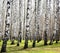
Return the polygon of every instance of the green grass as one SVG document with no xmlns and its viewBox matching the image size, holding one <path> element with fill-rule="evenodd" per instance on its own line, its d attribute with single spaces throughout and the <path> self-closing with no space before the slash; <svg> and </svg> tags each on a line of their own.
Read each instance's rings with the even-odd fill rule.
<svg viewBox="0 0 60 53">
<path fill-rule="evenodd" d="M 25 49 L 23 49 L 24 45 L 24 41 L 23 40 L 21 44 L 20 42 L 20 46 L 16 46 L 17 41 L 15 41 L 15 45 L 10 45 L 11 42 L 9 41 L 8 40 L 7 51 L 6 53 L 60 53 L 60 41 L 57 45 L 54 41 L 53 45 L 50 45 L 44 46 L 43 43 L 44 45 L 43 41 L 41 41 L 38 43 L 36 43 L 36 47 L 34 48 L 32 48 L 32 42 L 29 41 L 29 48 Z M 2 42 L 0 42 L 0 50 L 1 48 Z"/>
</svg>

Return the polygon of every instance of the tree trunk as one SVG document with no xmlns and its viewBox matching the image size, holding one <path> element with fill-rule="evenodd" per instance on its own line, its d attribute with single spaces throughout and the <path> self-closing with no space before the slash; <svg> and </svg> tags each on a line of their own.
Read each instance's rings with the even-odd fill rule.
<svg viewBox="0 0 60 53">
<path fill-rule="evenodd" d="M 6 52 L 7 41 L 8 39 L 6 36 L 3 40 L 2 48 L 1 49 L 1 53 L 4 52 Z"/>
<path fill-rule="evenodd" d="M 29 18 L 30 14 L 30 11 L 29 13 L 30 8 L 28 7 L 32 4 L 30 4 L 30 0 L 28 0 L 27 3 L 27 10 L 26 21 L 26 31 L 25 38 L 25 42 L 24 49 L 28 48 L 28 42 L 29 30 L 30 24 L 29 26 L 30 19 L 29 21 L 30 17 Z"/>
<path fill-rule="evenodd" d="M 7 21 L 9 21 L 8 18 L 9 17 L 10 19 L 10 11 L 9 13 L 10 7 L 10 1 L 9 0 L 5 1 L 8 3 L 6 3 L 7 9 L 5 21 L 5 32 L 3 42 L 1 50 L 1 53 L 4 52 L 6 52 L 7 40 L 8 42 L 10 31 L 10 22 Z M 4 0 L 3 2 L 5 2 Z"/>
<path fill-rule="evenodd" d="M 47 45 L 47 34 L 45 30 L 44 35 L 44 45 Z"/>
<path fill-rule="evenodd" d="M 16 44 L 14 42 L 14 37 L 12 37 L 11 44 L 12 45 Z"/>
</svg>

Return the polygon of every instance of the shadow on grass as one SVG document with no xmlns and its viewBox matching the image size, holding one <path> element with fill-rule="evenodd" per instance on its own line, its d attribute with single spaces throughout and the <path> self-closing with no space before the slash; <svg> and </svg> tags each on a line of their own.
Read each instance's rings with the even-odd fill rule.
<svg viewBox="0 0 60 53">
<path fill-rule="evenodd" d="M 12 52 L 19 51 L 23 51 L 29 49 L 27 50 L 34 48 L 40 47 L 44 47 L 44 45 L 40 45 L 40 46 L 33 47 L 29 47 L 26 49 L 15 46 L 13 47 L 8 47 L 10 50 L 6 52 Z M 30 46 L 31 46 L 31 45 L 30 44 Z"/>
<path fill-rule="evenodd" d="M 11 47 L 13 46 L 9 47 L 6 48 L 10 50 L 7 50 L 7 52 L 13 52 L 17 51 L 15 52 L 19 51 L 23 51 L 28 49 L 28 50 L 33 48 L 37 48 L 38 47 L 39 48 L 43 48 L 47 47 L 52 48 L 53 47 L 57 47 L 57 46 L 60 47 L 60 46 L 59 46 L 60 42 L 57 43 L 57 45 L 54 41 L 53 45 L 48 45 L 50 44 L 46 45 L 39 43 L 39 45 L 36 44 L 36 46 L 37 47 L 32 47 L 32 45 L 28 45 L 30 46 L 26 49 L 23 49 L 25 48 L 18 46 L 20 47 L 16 46 Z"/>
</svg>

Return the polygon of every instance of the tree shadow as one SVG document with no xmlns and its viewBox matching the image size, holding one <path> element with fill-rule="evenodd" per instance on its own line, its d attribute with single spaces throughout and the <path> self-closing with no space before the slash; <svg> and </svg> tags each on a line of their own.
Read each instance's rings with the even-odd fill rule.
<svg viewBox="0 0 60 53">
<path fill-rule="evenodd" d="M 49 44 L 47 45 L 42 44 L 40 45 L 35 46 L 37 47 L 33 47 L 31 46 L 33 45 L 29 45 L 32 47 L 29 47 L 25 49 L 21 47 L 15 46 L 11 47 L 13 46 L 7 48 L 10 48 L 8 49 L 12 49 L 6 52 L 12 52 L 19 51 L 23 51 L 27 49 L 29 50 L 30 49 L 39 47 L 38 48 L 42 47 L 40 48 L 42 48 L 46 46 L 49 46 Z M 60 42 L 57 43 L 59 44 L 60 44 Z M 55 44 L 56 44 L 56 43 L 52 43 Z M 39 42 L 39 44 L 40 44 L 40 43 Z M 17 49 L 14 49 L 15 48 Z"/>
</svg>

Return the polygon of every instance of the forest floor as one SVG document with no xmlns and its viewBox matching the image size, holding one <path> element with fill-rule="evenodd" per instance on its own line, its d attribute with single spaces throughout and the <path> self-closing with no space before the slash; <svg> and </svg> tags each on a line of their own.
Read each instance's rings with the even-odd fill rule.
<svg viewBox="0 0 60 53">
<path fill-rule="evenodd" d="M 24 41 L 21 42 L 20 46 L 16 46 L 17 44 L 16 45 L 17 41 L 15 41 L 15 45 L 10 45 L 11 42 L 9 41 L 8 40 L 7 51 L 6 53 L 60 53 L 60 40 L 57 45 L 54 41 L 53 45 L 49 45 L 45 46 L 43 45 L 43 41 L 41 41 L 38 43 L 36 43 L 36 47 L 34 48 L 32 48 L 32 42 L 29 41 L 29 47 L 27 49 L 23 49 L 24 45 Z M 1 49 L 2 41 L 1 43 L 0 41 L 0 51 Z"/>
</svg>

